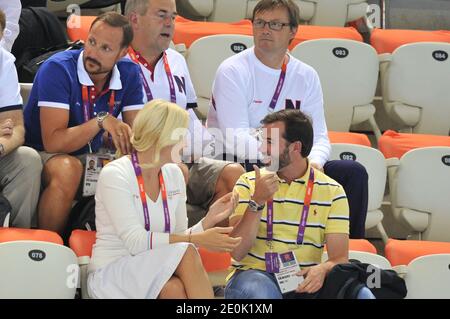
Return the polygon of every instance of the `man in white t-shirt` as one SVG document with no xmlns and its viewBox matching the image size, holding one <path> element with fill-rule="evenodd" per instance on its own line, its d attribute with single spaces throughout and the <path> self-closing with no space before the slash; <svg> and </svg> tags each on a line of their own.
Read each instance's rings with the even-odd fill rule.
<svg viewBox="0 0 450 319">
<path fill-rule="evenodd" d="M 185 175 L 189 174 L 187 188 L 189 225 L 195 225 L 206 213 L 208 208 L 214 201 L 232 190 L 236 181 L 244 171 L 240 165 L 233 163 L 201 157 L 208 154 L 212 149 L 210 145 L 212 138 L 200 121 L 193 110 L 197 105 L 197 99 L 184 57 L 180 53 L 168 47 L 173 37 L 175 19 L 177 14 L 175 0 L 127 0 L 125 12 L 129 19 L 134 31 L 134 38 L 128 53 L 128 57 L 139 64 L 143 82 L 144 102 L 159 98 L 175 103 L 187 110 L 190 116 L 189 132 L 190 136 L 187 141 L 189 173 L 186 166 L 182 167 Z M 191 165 L 192 161 L 196 162 Z"/>
<path fill-rule="evenodd" d="M 41 161 L 37 152 L 30 148 L 23 146 L 25 129 L 24 128 L 22 110 L 22 99 L 20 95 L 20 88 L 14 63 L 15 57 L 0 45 L 0 181 L 1 195 L 11 204 L 11 212 L 0 212 L 0 227 L 9 226 L 24 228 L 30 228 L 35 221 L 35 212 L 37 203 L 39 198 L 40 184 L 40 178 L 42 167 Z M 0 9 L 0 41 L 6 25 L 6 18 L 4 13 Z M 10 213 L 9 220 L 5 217 Z"/>
<path fill-rule="evenodd" d="M 226 153 L 235 156 L 237 160 L 255 162 L 262 159 L 258 147 L 256 129 L 261 126 L 260 122 L 269 113 L 284 109 L 299 109 L 312 119 L 314 134 L 313 147 L 308 158 L 314 167 L 320 169 L 343 186 L 348 196 L 350 208 L 350 238 L 364 238 L 365 220 L 367 212 L 368 188 L 368 177 L 365 168 L 357 162 L 349 161 L 328 161 L 331 147 L 328 137 L 324 114 L 322 90 L 316 70 L 287 53 L 288 47 L 297 32 L 299 14 L 298 7 L 290 0 L 263 0 L 258 3 L 253 13 L 253 33 L 255 46 L 225 60 L 218 68 L 213 86 L 213 93 L 207 123 L 209 129 L 214 128 L 221 131 L 215 137 L 218 144 L 222 144 Z"/>
</svg>

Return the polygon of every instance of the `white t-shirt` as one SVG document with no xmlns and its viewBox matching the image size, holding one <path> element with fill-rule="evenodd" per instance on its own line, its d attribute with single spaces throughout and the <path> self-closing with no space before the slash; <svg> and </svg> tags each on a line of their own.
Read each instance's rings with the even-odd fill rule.
<svg viewBox="0 0 450 319">
<path fill-rule="evenodd" d="M 189 126 L 189 133 L 192 137 L 187 139 L 187 148 L 190 154 L 197 158 L 203 155 L 208 155 L 208 145 L 212 142 L 212 137 L 202 124 L 193 110 L 197 105 L 197 99 L 185 59 L 181 54 L 170 48 L 165 51 L 167 55 L 168 62 L 171 72 L 175 87 L 176 99 L 176 104 L 188 111 L 190 117 Z M 150 88 L 153 99 L 163 99 L 167 101 L 171 101 L 170 88 L 169 84 L 162 57 L 157 63 L 154 70 L 153 79 L 151 79 L 152 75 L 150 70 L 142 64 L 138 63 Z M 146 91 L 143 86 L 144 99 L 144 103 L 148 102 Z M 207 150 L 206 154 L 202 154 L 202 149 Z M 128 59 L 131 56 L 127 55 Z"/>
<path fill-rule="evenodd" d="M 97 233 L 91 261 L 88 272 L 92 272 L 105 266 L 122 257 L 137 255 L 145 251 L 156 249 L 163 249 L 169 245 L 169 233 L 164 232 L 165 223 L 162 198 L 160 193 L 155 203 L 147 195 L 147 202 L 150 220 L 150 231 L 146 231 L 143 209 L 136 177 L 131 160 L 127 155 L 106 165 L 102 170 L 100 174 L 95 197 L 96 203 L 96 223 Z M 188 223 L 186 208 L 186 187 L 183 175 L 179 167 L 175 164 L 166 164 L 161 169 L 167 191 L 170 220 L 170 233 L 182 233 L 186 231 Z M 193 233 L 203 231 L 201 222 L 191 228 Z"/>
<path fill-rule="evenodd" d="M 2 0 L 0 3 L 0 9 L 5 13 L 6 19 L 6 24 L 4 32 L 3 37 L 0 41 L 0 46 L 4 48 L 10 52 L 12 48 L 14 42 L 18 35 L 20 31 L 19 23 L 19 19 L 21 14 L 21 8 L 22 8 L 20 0 Z"/>
<path fill-rule="evenodd" d="M 213 133 L 217 143 L 224 143 L 227 152 L 235 155 L 239 158 L 253 160 L 262 155 L 257 153 L 258 143 L 251 131 L 261 126 L 261 121 L 269 112 L 269 104 L 272 99 L 280 77 L 281 70 L 273 69 L 263 64 L 256 56 L 252 47 L 225 60 L 218 68 L 213 86 L 212 101 L 208 115 L 207 125 L 208 129 L 219 129 L 222 133 L 217 135 Z M 317 72 L 310 66 L 289 55 L 285 80 L 277 102 L 274 111 L 290 108 L 298 108 L 313 120 L 314 140 L 312 149 L 309 157 L 311 161 L 322 165 L 327 161 L 330 153 L 330 147 L 324 115 L 322 90 Z M 234 129 L 233 134 L 236 140 L 232 146 L 230 136 L 225 135 L 227 129 Z M 235 144 L 248 146 L 234 148 Z"/>
<path fill-rule="evenodd" d="M 20 94 L 20 86 L 18 80 L 17 72 L 14 63 L 15 59 L 13 55 L 4 49 L 5 48 L 0 47 L 0 112 L 5 111 L 20 109 L 21 111 L 23 102 L 22 98 Z"/>
</svg>

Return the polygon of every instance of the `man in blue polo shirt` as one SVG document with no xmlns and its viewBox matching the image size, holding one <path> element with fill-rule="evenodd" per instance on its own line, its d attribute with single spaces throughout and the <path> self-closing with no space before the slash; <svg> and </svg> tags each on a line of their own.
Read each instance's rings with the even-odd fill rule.
<svg viewBox="0 0 450 319">
<path fill-rule="evenodd" d="M 98 152 L 102 145 L 104 132 L 108 133 L 117 150 L 124 154 L 130 153 L 131 149 L 130 141 L 131 125 L 137 112 L 143 105 L 142 84 L 139 75 L 139 67 L 129 60 L 122 60 L 133 37 L 133 32 L 126 18 L 114 12 L 109 12 L 99 16 L 92 24 L 84 50 L 70 51 L 55 54 L 42 65 L 35 79 L 29 101 L 25 109 L 26 144 L 38 150 L 44 163 L 43 176 L 44 189 L 39 205 L 39 227 L 62 233 L 83 174 L 83 154 Z M 115 118 L 122 112 L 123 122 Z"/>
</svg>

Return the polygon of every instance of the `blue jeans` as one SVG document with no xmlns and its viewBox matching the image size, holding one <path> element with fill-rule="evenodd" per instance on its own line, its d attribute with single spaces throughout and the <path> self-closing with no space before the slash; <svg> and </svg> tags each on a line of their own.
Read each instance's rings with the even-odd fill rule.
<svg viewBox="0 0 450 319">
<path fill-rule="evenodd" d="M 271 274 L 264 271 L 249 269 L 251 270 L 237 271 L 229 281 L 226 286 L 225 291 L 225 299 L 283 299 L 284 297 L 279 288 L 274 275 Z M 358 293 L 357 299 L 376 299 L 368 287 L 362 287 Z M 294 294 L 298 298 L 313 298 L 317 297 L 318 293 L 313 294 Z M 293 297 L 291 293 L 289 297 Z"/>
</svg>

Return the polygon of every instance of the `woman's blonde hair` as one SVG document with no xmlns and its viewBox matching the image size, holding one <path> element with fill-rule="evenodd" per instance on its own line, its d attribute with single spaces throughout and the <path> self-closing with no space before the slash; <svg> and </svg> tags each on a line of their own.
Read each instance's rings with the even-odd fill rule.
<svg viewBox="0 0 450 319">
<path fill-rule="evenodd" d="M 136 151 L 141 152 L 145 151 L 151 147 L 155 149 L 155 156 L 152 163 L 139 164 L 143 168 L 151 168 L 158 164 L 160 159 L 160 153 L 162 148 L 180 143 L 183 139 L 188 127 L 189 119 L 188 113 L 176 104 L 160 99 L 155 99 L 145 105 L 138 113 L 134 121 L 132 131 L 131 143 Z"/>
</svg>

